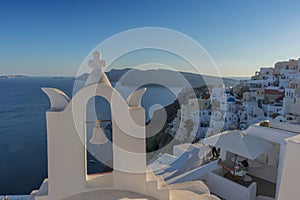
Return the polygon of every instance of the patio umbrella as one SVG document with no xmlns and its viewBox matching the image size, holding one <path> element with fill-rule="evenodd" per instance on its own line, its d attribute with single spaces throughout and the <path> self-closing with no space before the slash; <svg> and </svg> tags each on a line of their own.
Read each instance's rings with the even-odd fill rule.
<svg viewBox="0 0 300 200">
<path fill-rule="evenodd" d="M 269 142 L 263 139 L 246 134 L 242 131 L 236 130 L 232 130 L 234 131 L 229 131 L 217 134 L 208 138 L 204 139 L 203 143 L 208 145 L 217 147 L 225 150 L 252 160 L 256 159 L 258 157 L 272 147 L 272 143 Z"/>
</svg>

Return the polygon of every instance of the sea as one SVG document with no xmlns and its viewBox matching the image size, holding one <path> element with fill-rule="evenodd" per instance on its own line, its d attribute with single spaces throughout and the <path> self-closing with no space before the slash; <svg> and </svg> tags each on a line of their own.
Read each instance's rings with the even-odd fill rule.
<svg viewBox="0 0 300 200">
<path fill-rule="evenodd" d="M 47 176 L 47 159 L 46 120 L 45 114 L 50 106 L 49 98 L 41 91 L 41 87 L 53 87 L 61 90 L 71 97 L 73 93 L 74 77 L 57 78 L 49 77 L 31 77 L 28 78 L 0 79 L 0 195 L 28 194 L 33 190 L 38 188 Z M 149 119 L 154 108 L 159 108 L 157 105 L 165 106 L 173 102 L 176 98 L 178 94 L 183 88 L 167 88 L 155 85 L 147 85 L 147 90 L 142 99 L 142 105 L 146 111 L 146 119 Z M 135 88 L 124 86 L 126 89 L 125 95 L 129 94 Z"/>
</svg>

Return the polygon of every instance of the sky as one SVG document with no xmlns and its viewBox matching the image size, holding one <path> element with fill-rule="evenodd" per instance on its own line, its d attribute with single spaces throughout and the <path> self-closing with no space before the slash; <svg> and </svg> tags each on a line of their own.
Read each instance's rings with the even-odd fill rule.
<svg viewBox="0 0 300 200">
<path fill-rule="evenodd" d="M 223 76 L 240 77 L 250 76 L 262 66 L 273 66 L 277 61 L 300 57 L 300 1 L 294 0 L 242 0 L 192 0 L 188 1 L 170 0 L 132 0 L 128 1 L 120 0 L 77 1 L 15 0 L 0 0 L 0 74 L 20 74 L 38 76 L 70 76 L 75 75 L 82 62 L 94 47 L 109 37 L 129 29 L 145 27 L 161 27 L 176 30 L 194 39 L 205 49 L 216 64 Z"/>
</svg>

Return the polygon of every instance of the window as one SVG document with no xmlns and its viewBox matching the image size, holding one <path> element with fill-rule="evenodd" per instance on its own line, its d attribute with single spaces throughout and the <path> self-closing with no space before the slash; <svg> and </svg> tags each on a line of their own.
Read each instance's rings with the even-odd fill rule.
<svg viewBox="0 0 300 200">
<path fill-rule="evenodd" d="M 289 66 L 287 64 L 285 68 L 287 71 L 289 68 Z"/>
</svg>

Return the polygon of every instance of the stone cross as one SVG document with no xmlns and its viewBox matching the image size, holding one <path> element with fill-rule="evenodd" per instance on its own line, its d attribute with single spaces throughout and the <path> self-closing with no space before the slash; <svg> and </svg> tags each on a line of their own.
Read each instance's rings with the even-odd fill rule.
<svg viewBox="0 0 300 200">
<path fill-rule="evenodd" d="M 106 66 L 106 61 L 101 59 L 101 55 L 100 52 L 96 51 L 93 54 L 93 58 L 94 59 L 90 60 L 89 59 L 88 66 L 93 69 L 98 68 L 102 68 Z"/>
</svg>

